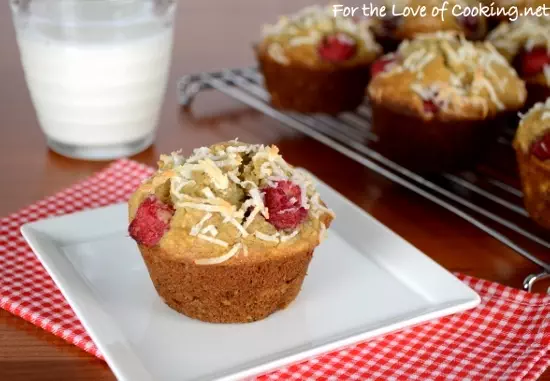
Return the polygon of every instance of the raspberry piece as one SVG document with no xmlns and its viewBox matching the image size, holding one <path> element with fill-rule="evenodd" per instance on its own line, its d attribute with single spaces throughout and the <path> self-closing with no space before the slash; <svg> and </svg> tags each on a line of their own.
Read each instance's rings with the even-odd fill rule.
<svg viewBox="0 0 550 381">
<path fill-rule="evenodd" d="M 433 101 L 429 100 L 425 100 L 423 103 L 424 112 L 431 114 L 436 114 L 439 109 L 439 108 Z"/>
<path fill-rule="evenodd" d="M 357 49 L 357 45 L 354 39 L 344 33 L 336 33 L 325 37 L 321 42 L 318 48 L 319 55 L 325 60 L 333 62 L 343 62 L 348 60 L 356 54 Z"/>
<path fill-rule="evenodd" d="M 269 221 L 277 230 L 290 229 L 294 228 L 304 221 L 307 216 L 307 210 L 301 204 L 301 188 L 297 185 L 289 181 L 284 180 L 276 182 L 275 187 L 267 187 L 262 189 L 264 196 L 264 202 L 269 212 Z"/>
<path fill-rule="evenodd" d="M 550 160 L 550 133 L 548 133 L 541 138 L 533 143 L 531 147 L 531 153 L 541 161 Z"/>
<path fill-rule="evenodd" d="M 536 75 L 542 72 L 545 65 L 550 65 L 550 57 L 545 47 L 539 47 L 541 46 L 533 48 L 531 51 L 525 51 L 520 54 L 519 61 L 519 70 L 522 76 L 528 77 L 531 76 Z"/>
<path fill-rule="evenodd" d="M 169 223 L 175 211 L 172 207 L 163 203 L 153 195 L 149 195 L 140 205 L 137 210 L 136 214 L 129 226 L 128 230 L 130 235 L 135 241 L 144 246 L 151 247 L 157 244 L 169 228 Z"/>
<path fill-rule="evenodd" d="M 371 78 L 373 78 L 378 74 L 384 72 L 389 65 L 397 61 L 396 57 L 392 55 L 388 56 L 385 56 L 380 58 L 372 63 L 370 68 Z"/>
</svg>

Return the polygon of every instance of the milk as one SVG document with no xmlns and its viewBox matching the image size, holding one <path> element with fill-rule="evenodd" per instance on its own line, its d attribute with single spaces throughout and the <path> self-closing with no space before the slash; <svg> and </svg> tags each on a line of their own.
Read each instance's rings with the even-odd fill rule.
<svg viewBox="0 0 550 381">
<path fill-rule="evenodd" d="M 134 141 L 152 134 L 156 126 L 166 86 L 172 42 L 172 33 L 167 30 L 149 37 L 117 42 L 93 43 L 76 43 L 59 40 L 30 31 L 18 35 L 22 62 L 31 96 L 41 125 L 47 137 L 61 143 L 81 145 L 109 145 Z"/>
<path fill-rule="evenodd" d="M 21 59 L 27 83 L 39 122 L 52 149 L 69 156 L 85 158 L 109 158 L 132 154 L 144 149 L 153 141 L 166 88 L 172 48 L 172 33 L 174 1 L 134 0 L 115 1 L 105 0 L 84 1 L 70 0 L 33 0 L 26 3 L 11 3 Z"/>
</svg>

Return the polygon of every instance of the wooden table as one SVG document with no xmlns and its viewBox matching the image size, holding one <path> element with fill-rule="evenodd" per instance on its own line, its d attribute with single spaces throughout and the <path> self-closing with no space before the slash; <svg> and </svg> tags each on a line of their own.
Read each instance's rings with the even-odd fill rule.
<svg viewBox="0 0 550 381">
<path fill-rule="evenodd" d="M 264 21 L 273 20 L 276 15 L 296 9 L 313 1 L 270 1 L 238 0 L 228 1 L 183 1 L 178 10 L 174 56 L 169 87 L 155 145 L 133 159 L 153 165 L 160 153 L 182 148 L 188 154 L 192 148 L 238 137 L 245 142 L 277 143 L 289 162 L 307 168 L 449 270 L 456 271 L 518 287 L 526 275 L 539 270 L 535 266 L 473 226 L 432 203 L 370 171 L 327 147 L 283 127 L 278 123 L 220 94 L 200 94 L 193 107 L 192 113 L 186 113 L 178 107 L 175 88 L 176 81 L 182 74 L 223 68 L 249 65 L 254 62 L 250 47 Z M 2 185 L 0 189 L 0 215 L 5 215 L 88 176 L 106 166 L 106 162 L 89 162 L 67 159 L 49 151 L 38 125 L 24 80 L 7 2 L 1 2 L 0 8 L 0 117 L 3 123 L 0 141 Z M 0 380 L 115 380 L 106 364 L 58 338 L 0 309 Z M 350 171 L 354 173 L 353 183 L 348 177 Z M 542 379 L 550 380 L 549 372 Z"/>
</svg>

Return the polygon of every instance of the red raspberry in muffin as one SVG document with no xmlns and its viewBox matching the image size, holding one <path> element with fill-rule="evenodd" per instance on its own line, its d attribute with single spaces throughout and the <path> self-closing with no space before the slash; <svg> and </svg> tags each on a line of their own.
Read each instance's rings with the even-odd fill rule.
<svg viewBox="0 0 550 381">
<path fill-rule="evenodd" d="M 539 160 L 544 161 L 550 159 L 550 133 L 547 133 L 541 138 L 533 143 L 531 147 L 531 153 L 539 159 Z"/>
<path fill-rule="evenodd" d="M 304 221 L 307 216 L 307 210 L 301 204 L 301 190 L 299 186 L 289 181 L 278 181 L 274 187 L 268 187 L 261 190 L 264 194 L 265 204 L 269 212 L 269 217 L 268 221 L 279 230 L 294 228 Z"/>
<path fill-rule="evenodd" d="M 424 101 L 423 104 L 424 112 L 431 114 L 435 114 L 438 111 L 439 107 L 431 100 L 427 100 L 429 101 Z"/>
<path fill-rule="evenodd" d="M 321 42 L 318 49 L 319 54 L 324 60 L 335 62 L 342 62 L 351 59 L 356 53 L 357 49 L 357 45 L 354 39 L 344 33 L 337 33 L 325 37 Z"/>
<path fill-rule="evenodd" d="M 545 66 L 550 65 L 550 56 L 546 48 L 542 46 L 538 46 L 529 51 L 523 51 L 519 56 L 519 71 L 523 76 L 528 77 L 536 75 L 543 72 Z"/>
<path fill-rule="evenodd" d="M 163 203 L 153 195 L 146 197 L 138 208 L 136 214 L 129 227 L 129 233 L 131 237 L 139 243 L 148 247 L 155 246 L 161 239 L 168 229 L 170 221 L 174 213 L 174 209 L 170 206 Z"/>
</svg>

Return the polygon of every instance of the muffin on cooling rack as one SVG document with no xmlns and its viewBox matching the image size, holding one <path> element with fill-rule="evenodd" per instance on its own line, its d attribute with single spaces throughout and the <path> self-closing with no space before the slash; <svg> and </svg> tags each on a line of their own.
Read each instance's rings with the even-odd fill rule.
<svg viewBox="0 0 550 381">
<path fill-rule="evenodd" d="M 550 229 L 550 97 L 546 102 L 537 104 L 531 108 L 527 114 L 523 116 L 519 124 L 514 141 L 514 147 L 516 152 L 523 189 L 525 206 L 532 219 L 545 228 Z"/>
<path fill-rule="evenodd" d="M 374 18 L 373 29 L 377 39 L 381 44 L 386 52 L 391 52 L 395 50 L 401 41 L 414 38 L 416 35 L 444 31 L 454 31 L 463 33 L 468 39 L 473 40 L 483 39 L 487 32 L 487 24 L 484 16 L 462 16 L 462 10 L 479 6 L 479 0 L 453 0 L 449 1 L 444 13 L 435 14 L 433 10 L 442 9 L 442 0 L 383 0 L 382 4 L 386 6 L 387 11 L 384 17 Z M 408 15 L 404 12 L 404 8 L 419 9 L 425 6 L 426 14 Z"/>
<path fill-rule="evenodd" d="M 488 40 L 496 47 L 499 52 L 511 62 L 526 83 L 528 95 L 527 106 L 529 107 L 536 103 L 545 101 L 550 95 L 550 18 L 540 17 L 523 17 L 512 23 L 503 23 L 488 36 Z"/>
<path fill-rule="evenodd" d="M 474 43 L 466 40 L 463 36 L 451 32 L 421 35 L 411 41 L 403 42 L 396 53 L 391 53 L 381 58 L 372 65 L 372 79 L 368 87 L 368 93 L 372 107 L 373 131 L 379 136 L 378 148 L 382 153 L 407 166 L 422 172 L 429 172 L 458 169 L 471 165 L 484 151 L 488 143 L 494 138 L 499 126 L 498 120 L 522 107 L 526 98 L 525 85 L 505 59 L 489 43 Z"/>
<path fill-rule="evenodd" d="M 366 20 L 355 20 L 343 17 L 334 17 L 331 7 L 312 6 L 304 9 L 294 15 L 281 17 L 276 24 L 263 26 L 263 39 L 256 47 L 257 59 L 265 80 L 265 85 L 271 97 L 271 103 L 277 108 L 307 113 L 325 113 L 334 114 L 355 109 L 364 99 L 364 92 L 369 76 L 369 65 L 381 52 L 381 48 L 375 41 L 370 31 Z"/>
<path fill-rule="evenodd" d="M 291 303 L 298 295 L 314 250 L 318 246 L 333 218 L 333 212 L 326 207 L 308 176 L 287 164 L 274 146 L 253 145 L 232 141 L 196 149 L 188 159 L 177 153 L 161 157 L 158 171 L 137 189 L 129 201 L 129 234 L 137 243 L 157 292 L 168 306 L 190 317 L 209 322 L 226 323 L 241 323 L 260 320 Z"/>
</svg>

